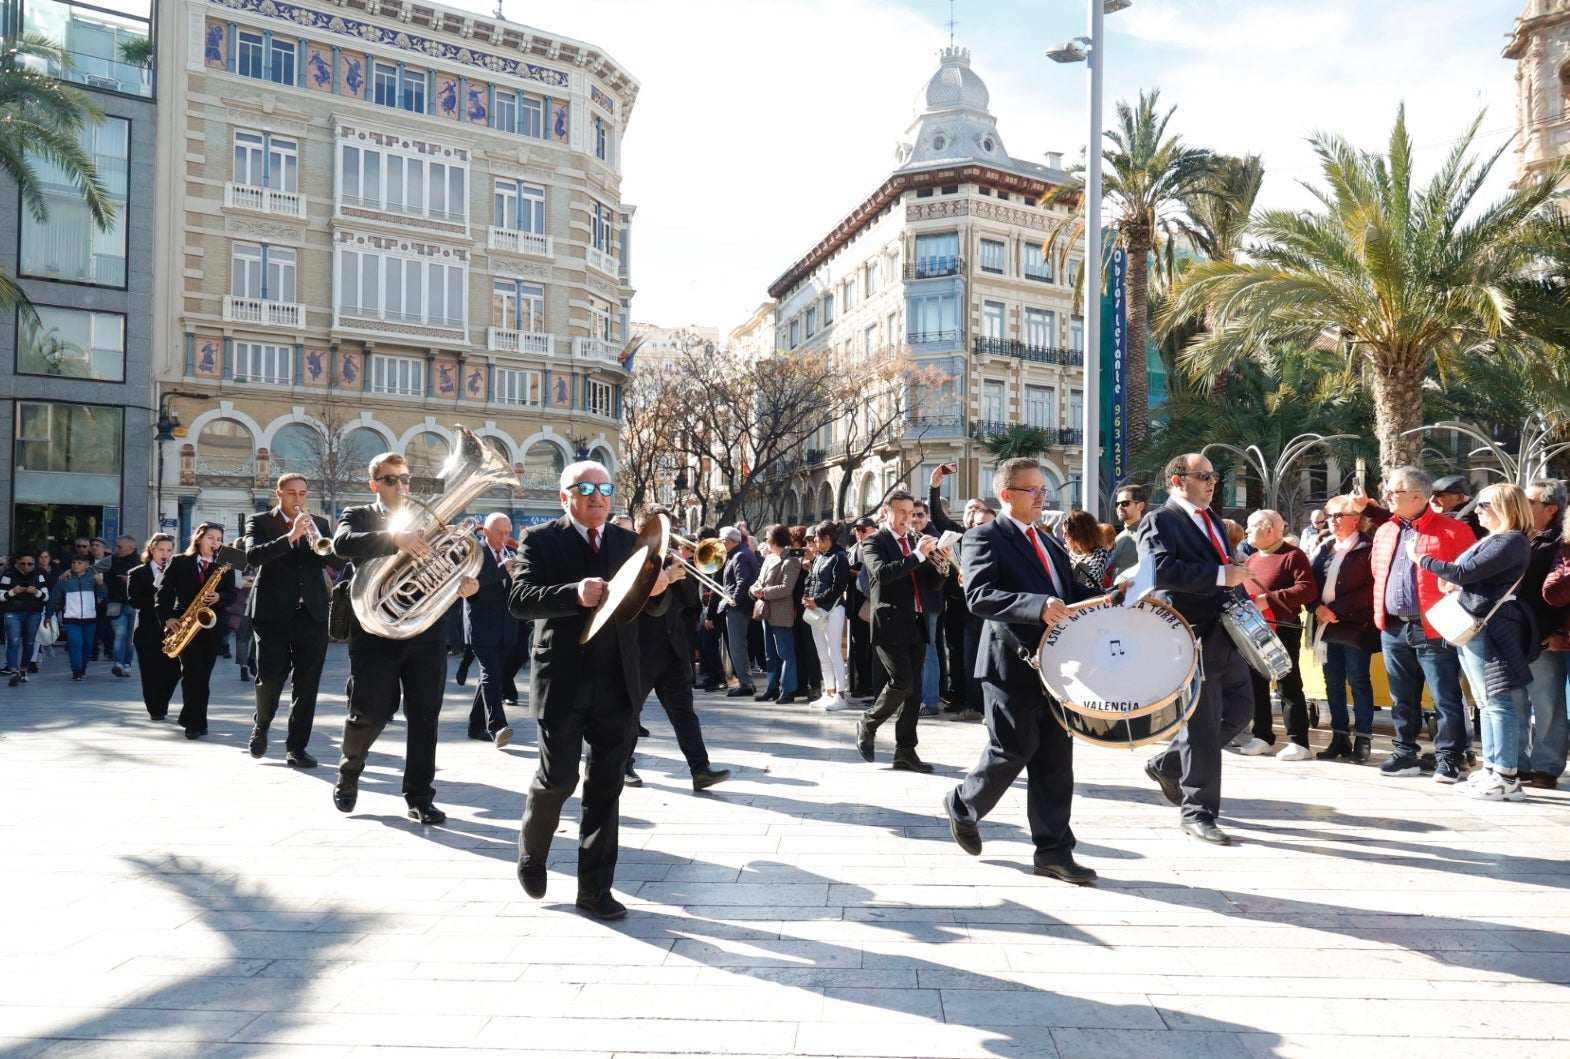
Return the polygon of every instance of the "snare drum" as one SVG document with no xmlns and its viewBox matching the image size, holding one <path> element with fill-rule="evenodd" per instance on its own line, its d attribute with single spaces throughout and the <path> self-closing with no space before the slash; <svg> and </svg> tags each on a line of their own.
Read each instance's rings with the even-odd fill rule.
<svg viewBox="0 0 1570 1059">
<path fill-rule="evenodd" d="M 1240 594 L 1222 605 L 1221 624 L 1249 665 L 1270 681 L 1279 681 L 1292 671 L 1292 659 L 1277 635 L 1254 602 Z"/>
<path fill-rule="evenodd" d="M 1200 654 L 1190 625 L 1174 608 L 1149 596 L 1130 608 L 1104 601 L 1076 608 L 1070 617 L 1048 629 L 1036 651 L 1040 678 L 1047 693 L 1052 714 L 1071 736 L 1102 746 L 1131 748 L 1171 738 L 1190 717 L 1198 703 L 1202 677 Z"/>
</svg>

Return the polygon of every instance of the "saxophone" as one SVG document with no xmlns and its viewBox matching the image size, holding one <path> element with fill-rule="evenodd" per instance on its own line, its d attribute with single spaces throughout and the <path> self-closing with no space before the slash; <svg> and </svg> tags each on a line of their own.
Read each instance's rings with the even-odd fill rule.
<svg viewBox="0 0 1570 1059">
<path fill-rule="evenodd" d="M 401 551 L 358 562 L 349 593 L 354 613 L 364 631 L 376 636 L 398 640 L 413 638 L 443 618 L 457 598 L 463 577 L 475 576 L 484 559 L 475 535 L 480 525 L 471 517 L 456 525 L 447 524 L 484 493 L 499 488 L 520 489 L 520 482 L 508 462 L 465 427 L 454 424 L 457 446 L 439 474 L 446 492 L 427 501 L 410 496 L 385 529 L 419 534 L 429 546 L 428 555 L 417 559 Z"/>
<path fill-rule="evenodd" d="M 228 563 L 215 566 L 191 602 L 180 616 L 178 628 L 165 634 L 162 643 L 162 653 L 171 658 L 178 658 L 200 631 L 212 628 L 216 623 L 217 617 L 214 611 L 202 602 L 206 595 L 215 591 L 222 578 L 233 568 Z"/>
</svg>

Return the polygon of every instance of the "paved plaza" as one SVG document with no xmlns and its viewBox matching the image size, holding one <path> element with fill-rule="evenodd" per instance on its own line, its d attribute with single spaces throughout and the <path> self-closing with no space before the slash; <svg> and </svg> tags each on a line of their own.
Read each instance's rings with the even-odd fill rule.
<svg viewBox="0 0 1570 1059">
<path fill-rule="evenodd" d="M 651 701 L 638 766 L 648 785 L 625 792 L 617 892 L 632 909 L 628 920 L 603 925 L 573 910 L 576 803 L 569 803 L 544 902 L 528 900 L 513 876 L 522 792 L 534 768 L 533 723 L 517 716 L 518 741 L 503 751 L 463 738 L 471 688 L 448 687 L 436 788 L 450 824 L 426 829 L 404 819 L 398 790 L 404 730 L 397 722 L 376 747 L 355 814 L 344 818 L 330 804 L 346 657 L 333 648 L 312 748 L 325 765 L 304 773 L 284 767 L 281 720 L 265 762 L 248 757 L 249 690 L 220 659 L 209 739 L 189 743 L 174 724 L 149 722 L 130 682 L 95 664 L 86 684 L 71 684 L 59 653 L 29 686 L 0 690 L 0 763 L 9 797 L 0 820 L 0 1056 L 225 1057 L 468 1056 L 1197 1056 L 1570 1056 L 1570 791 L 1531 791 L 1525 804 L 1474 803 L 1428 780 L 1382 780 L 1371 767 L 1228 756 L 1222 822 L 1240 844 L 1216 849 L 1184 836 L 1141 772 L 1142 753 L 1078 747 L 1077 854 L 1102 877 L 1089 889 L 1032 876 L 1020 784 L 983 825 L 984 854 L 971 859 L 951 841 L 939 799 L 978 755 L 981 725 L 923 720 L 921 749 L 937 774 L 891 772 L 888 732 L 871 767 L 852 751 L 853 716 L 700 695 L 712 758 L 737 776 L 711 792 L 694 795 L 661 710 Z"/>
</svg>

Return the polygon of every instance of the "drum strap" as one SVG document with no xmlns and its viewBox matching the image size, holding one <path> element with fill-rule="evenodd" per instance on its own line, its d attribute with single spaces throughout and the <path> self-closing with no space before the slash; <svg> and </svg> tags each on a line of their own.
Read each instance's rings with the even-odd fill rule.
<svg viewBox="0 0 1570 1059">
<path fill-rule="evenodd" d="M 1000 639 L 1022 662 L 1039 671 L 1039 663 L 1034 652 L 1023 643 L 1007 624 L 1002 622 L 993 621 L 989 623 L 993 630 L 994 635 Z"/>
</svg>

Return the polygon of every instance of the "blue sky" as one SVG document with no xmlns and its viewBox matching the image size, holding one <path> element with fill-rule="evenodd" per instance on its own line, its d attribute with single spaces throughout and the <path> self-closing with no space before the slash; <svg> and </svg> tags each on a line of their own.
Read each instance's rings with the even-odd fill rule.
<svg viewBox="0 0 1570 1059">
<path fill-rule="evenodd" d="M 913 102 L 948 40 L 948 0 L 578 0 L 564 5 L 505 0 L 508 19 L 595 43 L 629 69 L 642 85 L 625 141 L 623 201 L 637 206 L 633 249 L 634 317 L 663 325 L 735 326 L 765 297 L 767 285 L 878 185 L 894 165 L 894 147 L 911 122 Z M 1265 156 L 1264 206 L 1301 207 L 1310 202 L 1300 184 L 1318 173 L 1305 138 L 1317 131 L 1337 132 L 1366 147 L 1380 147 L 1403 100 L 1425 172 L 1442 159 L 1473 114 L 1487 106 L 1481 141 L 1490 151 L 1514 137 L 1514 65 L 1499 56 L 1523 0 L 1137 0 L 1132 8 L 1108 17 L 1107 107 L 1155 86 L 1177 111 L 1170 128 L 1193 145 Z M 1085 31 L 1085 4 L 1076 0 L 958 0 L 956 41 L 972 51 L 972 66 L 988 86 L 1004 144 L 1013 156 L 1040 160 L 1047 150 L 1078 158 L 1087 138 L 1084 67 L 1053 65 L 1042 52 Z M 1507 151 L 1491 189 L 1502 194 L 1515 166 Z M 495 0 L 447 0 L 454 6 L 490 14 Z"/>
</svg>

